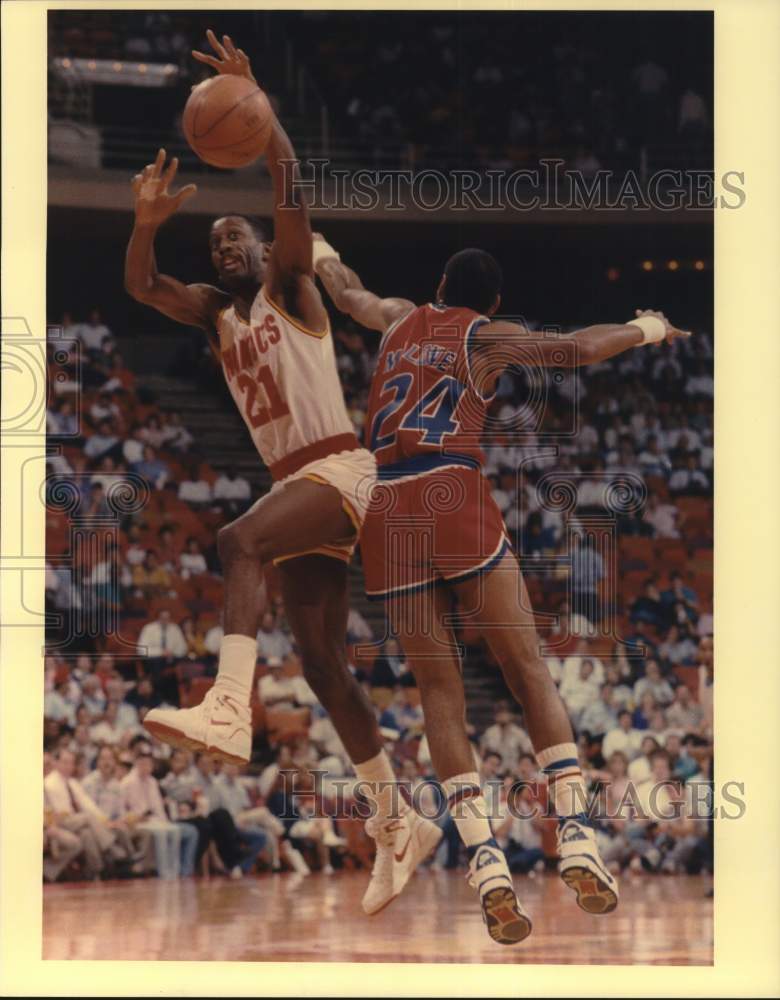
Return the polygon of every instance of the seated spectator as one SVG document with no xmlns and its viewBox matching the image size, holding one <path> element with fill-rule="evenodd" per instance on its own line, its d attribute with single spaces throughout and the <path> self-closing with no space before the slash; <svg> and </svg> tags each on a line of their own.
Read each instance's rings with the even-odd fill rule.
<svg viewBox="0 0 780 1000">
<path fill-rule="evenodd" d="M 647 506 L 642 515 L 644 521 L 652 527 L 654 537 L 675 539 L 680 537 L 677 521 L 678 515 L 678 509 L 674 505 L 661 502 L 658 493 L 650 492 Z"/>
<path fill-rule="evenodd" d="M 125 439 L 122 446 L 122 456 L 127 465 L 135 471 L 137 471 L 137 466 L 144 461 L 146 445 L 143 435 L 143 427 L 139 424 L 134 424 L 130 430 L 130 436 Z"/>
<path fill-rule="evenodd" d="M 80 434 L 79 418 L 75 411 L 74 402 L 69 398 L 65 397 L 57 401 L 54 407 L 47 410 L 47 431 L 50 436 L 64 436 L 75 438 Z"/>
<path fill-rule="evenodd" d="M 165 439 L 165 434 L 161 425 L 158 415 L 153 413 L 148 416 L 146 421 L 141 430 L 141 438 L 156 451 L 162 447 Z"/>
<path fill-rule="evenodd" d="M 113 451 L 120 442 L 120 438 L 115 431 L 111 421 L 103 419 L 98 423 L 96 432 L 88 438 L 83 448 L 83 453 L 88 459 L 98 460 L 108 453 Z"/>
<path fill-rule="evenodd" d="M 667 608 L 667 618 L 676 621 L 674 609 L 681 604 L 685 611 L 686 618 L 690 621 L 695 621 L 697 615 L 698 599 L 695 591 L 684 583 L 682 575 L 677 569 L 670 574 L 670 583 L 668 588 L 661 593 L 661 598 Z"/>
<path fill-rule="evenodd" d="M 98 717 L 105 711 L 106 705 L 106 697 L 101 685 L 100 680 L 93 672 L 85 676 L 81 682 L 81 703 L 86 706 L 92 718 Z"/>
<path fill-rule="evenodd" d="M 653 735 L 643 734 L 639 755 L 635 756 L 629 763 L 628 774 L 629 779 L 636 784 L 649 778 L 651 774 L 651 760 L 654 753 L 661 748 L 658 742 Z"/>
<path fill-rule="evenodd" d="M 208 629 L 205 636 L 204 641 L 205 648 L 208 654 L 214 657 L 219 655 L 221 641 L 224 635 L 224 631 L 221 624 L 217 624 Z"/>
<path fill-rule="evenodd" d="M 652 696 L 655 703 L 662 706 L 670 704 L 674 698 L 674 693 L 669 683 L 662 677 L 659 665 L 654 659 L 646 661 L 645 676 L 639 679 L 634 686 L 634 699 L 641 705 L 643 697 L 647 692 Z"/>
<path fill-rule="evenodd" d="M 652 435 L 647 438 L 645 448 L 640 454 L 638 459 L 643 475 L 653 477 L 668 478 L 671 473 L 672 467 L 668 456 L 661 451 L 657 436 Z"/>
<path fill-rule="evenodd" d="M 599 698 L 586 706 L 579 718 L 579 729 L 590 733 L 592 737 L 598 739 L 617 726 L 617 717 L 613 703 L 613 689 L 609 683 L 605 683 L 601 689 Z"/>
<path fill-rule="evenodd" d="M 533 752 L 533 748 L 526 730 L 514 722 L 508 704 L 501 701 L 496 707 L 494 717 L 494 723 L 486 729 L 480 741 L 480 751 L 483 756 L 488 750 L 500 754 L 503 768 L 507 770 L 512 770 L 516 767 L 519 756 L 524 753 Z"/>
<path fill-rule="evenodd" d="M 623 753 L 629 762 L 639 754 L 643 734 L 632 726 L 632 714 L 626 708 L 618 713 L 617 726 L 607 731 L 602 744 L 602 756 L 607 761 L 617 752 Z"/>
<path fill-rule="evenodd" d="M 56 721 L 64 721 L 71 727 L 75 726 L 76 722 L 75 708 L 67 698 L 70 686 L 70 679 L 64 679 L 55 685 L 54 690 L 44 694 L 44 717 Z"/>
<path fill-rule="evenodd" d="M 645 732 L 649 727 L 651 717 L 657 706 L 652 691 L 645 691 L 642 695 L 632 715 L 632 721 L 635 728 Z"/>
<path fill-rule="evenodd" d="M 156 620 L 146 623 L 141 630 L 138 641 L 138 648 L 139 654 L 152 658 L 169 656 L 182 658 L 186 655 L 186 644 L 180 626 L 171 620 L 170 612 L 164 609 L 159 612 Z"/>
<path fill-rule="evenodd" d="M 703 496 L 709 495 L 711 491 L 710 481 L 706 473 L 701 469 L 698 455 L 694 453 L 689 453 L 683 462 L 676 467 L 669 479 L 669 489 L 674 495 Z"/>
<path fill-rule="evenodd" d="M 153 841 L 157 874 L 164 879 L 169 879 L 193 875 L 198 839 L 197 831 L 191 826 L 172 822 L 167 815 L 158 783 L 153 775 L 154 761 L 150 750 L 143 748 L 137 754 L 132 770 L 120 781 L 123 819 L 140 832 L 149 834 Z"/>
<path fill-rule="evenodd" d="M 282 661 L 288 657 L 292 651 L 292 646 L 288 638 L 277 625 L 273 612 L 267 611 L 263 614 L 257 637 L 258 657 L 264 661 L 277 660 Z"/>
<path fill-rule="evenodd" d="M 154 687 L 150 677 L 144 676 L 139 679 L 135 688 L 127 693 L 124 701 L 140 712 L 143 708 L 147 711 L 152 708 L 157 707 L 160 703 L 160 696 L 154 691 Z"/>
<path fill-rule="evenodd" d="M 703 713 L 699 705 L 695 701 L 691 692 L 686 684 L 682 683 L 675 689 L 673 702 L 668 708 L 666 714 L 668 724 L 676 729 L 681 730 L 685 733 L 698 731 L 702 723 Z"/>
<path fill-rule="evenodd" d="M 113 747 L 104 744 L 98 752 L 95 769 L 90 771 L 82 782 L 83 789 L 93 800 L 101 811 L 108 819 L 110 829 L 122 833 L 132 847 L 133 853 L 134 871 L 140 871 L 140 861 L 145 856 L 148 839 L 143 833 L 136 831 L 133 824 L 123 817 L 122 796 L 119 782 L 116 752 Z"/>
<path fill-rule="evenodd" d="M 166 594 L 170 591 L 172 582 L 170 573 L 160 564 L 158 556 L 155 550 L 148 548 L 143 563 L 133 567 L 131 577 L 133 586 L 142 592 L 145 598 L 149 599 Z"/>
<path fill-rule="evenodd" d="M 661 658 L 671 665 L 695 663 L 697 645 L 690 636 L 689 632 L 678 625 L 671 625 L 663 641 L 659 644 L 658 651 Z"/>
<path fill-rule="evenodd" d="M 247 506 L 251 499 L 251 488 L 247 479 L 238 475 L 235 467 L 231 466 L 221 474 L 214 483 L 213 498 L 224 510 L 237 514 Z"/>
<path fill-rule="evenodd" d="M 137 724 L 128 725 L 126 721 L 119 718 L 119 701 L 108 701 L 103 718 L 90 729 L 90 735 L 93 742 L 108 744 L 113 746 L 122 743 L 126 745 L 130 737 L 138 732 L 139 728 Z"/>
<path fill-rule="evenodd" d="M 183 424 L 179 412 L 171 411 L 166 416 L 165 422 L 162 431 L 162 446 L 181 453 L 187 452 L 194 440 L 192 435 Z"/>
<path fill-rule="evenodd" d="M 199 542 L 193 535 L 187 538 L 185 545 L 185 550 L 179 557 L 179 564 L 182 577 L 186 579 L 192 576 L 207 572 L 207 565 L 206 560 L 200 548 Z"/>
<path fill-rule="evenodd" d="M 74 729 L 73 738 L 68 748 L 79 758 L 84 761 L 84 765 L 88 772 L 93 766 L 98 753 L 98 747 L 95 741 L 92 739 L 90 727 L 83 725 L 79 725 Z"/>
<path fill-rule="evenodd" d="M 187 647 L 187 658 L 191 660 L 201 659 L 207 656 L 207 651 L 202 630 L 196 621 L 188 617 L 182 621 L 181 626 L 182 631 Z"/>
<path fill-rule="evenodd" d="M 158 530 L 158 537 L 157 548 L 155 553 L 159 564 L 169 573 L 176 574 L 179 570 L 179 564 L 181 552 L 181 545 L 177 543 L 173 527 L 169 524 L 165 524 Z"/>
<path fill-rule="evenodd" d="M 169 466 L 163 459 L 159 458 L 154 448 L 148 444 L 143 447 L 143 459 L 132 463 L 131 467 L 134 472 L 146 479 L 152 489 L 163 490 L 171 475 Z"/>
<path fill-rule="evenodd" d="M 665 610 L 661 600 L 661 596 L 655 578 L 650 578 L 645 582 L 643 594 L 635 599 L 631 607 L 630 616 L 632 621 L 643 621 L 651 625 L 659 626 L 663 623 L 665 616 Z"/>
<path fill-rule="evenodd" d="M 99 308 L 93 308 L 90 312 L 88 320 L 75 326 L 75 332 L 83 347 L 90 354 L 96 354 L 104 349 L 107 340 L 111 342 L 112 335 L 110 330 L 103 322 Z"/>
<path fill-rule="evenodd" d="M 71 750 L 61 749 L 56 752 L 54 769 L 44 779 L 45 807 L 58 825 L 78 836 L 85 858 L 85 871 L 88 879 L 97 879 L 108 865 L 119 859 L 130 859 L 133 855 L 132 845 L 127 843 L 121 830 L 111 828 L 108 818 L 99 808 L 74 776 L 76 758 Z"/>
<path fill-rule="evenodd" d="M 178 489 L 178 498 L 197 508 L 209 505 L 212 500 L 212 491 L 211 486 L 200 474 L 200 463 L 199 459 L 193 459 L 187 465 L 185 478 L 180 481 Z"/>
<path fill-rule="evenodd" d="M 616 713 L 633 706 L 633 690 L 623 680 L 620 669 L 615 663 L 608 665 L 605 670 L 606 682 L 610 684 L 612 688 L 612 707 Z"/>
<path fill-rule="evenodd" d="M 268 708 L 289 710 L 298 707 L 309 707 L 316 704 L 316 697 L 302 676 L 283 676 L 283 662 L 277 658 L 272 658 L 267 661 L 268 673 L 259 679 L 258 686 L 258 695 L 261 702 Z"/>
<path fill-rule="evenodd" d="M 575 728 L 580 729 L 580 719 L 585 709 L 599 697 L 599 686 L 594 679 L 594 667 L 592 659 L 583 659 L 580 664 L 579 675 L 575 678 L 565 676 L 561 683 L 560 693 Z"/>
</svg>

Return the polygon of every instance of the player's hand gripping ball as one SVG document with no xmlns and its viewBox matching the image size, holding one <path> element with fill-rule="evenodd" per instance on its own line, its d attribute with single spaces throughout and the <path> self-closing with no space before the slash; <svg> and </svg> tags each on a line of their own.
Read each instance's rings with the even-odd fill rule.
<svg viewBox="0 0 780 1000">
<path fill-rule="evenodd" d="M 258 159 L 266 149 L 274 123 L 274 114 L 267 97 L 254 79 L 248 59 L 241 49 L 236 50 L 228 36 L 223 37 L 223 45 L 210 30 L 207 37 L 218 56 L 193 51 L 194 58 L 215 68 L 218 74 L 193 88 L 184 110 L 182 125 L 187 141 L 195 153 L 208 164 L 227 169 L 244 167 Z"/>
</svg>

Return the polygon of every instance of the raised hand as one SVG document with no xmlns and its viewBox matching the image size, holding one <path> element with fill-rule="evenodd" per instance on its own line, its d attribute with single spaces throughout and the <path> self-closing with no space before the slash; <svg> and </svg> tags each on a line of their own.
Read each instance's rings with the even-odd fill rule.
<svg viewBox="0 0 780 1000">
<path fill-rule="evenodd" d="M 174 193 L 169 193 L 169 187 L 175 177 L 178 166 L 178 158 L 174 157 L 165 169 L 166 149 L 160 148 L 154 163 L 146 166 L 140 174 L 135 175 L 132 181 L 132 186 L 135 197 L 135 212 L 137 224 L 146 225 L 160 225 L 176 212 L 184 201 L 195 194 L 197 190 L 196 184 L 189 184 Z"/>
<path fill-rule="evenodd" d="M 220 43 L 213 31 L 208 28 L 207 39 L 217 55 L 212 55 L 193 50 L 192 54 L 195 59 L 213 68 L 220 74 L 228 74 L 242 76 L 256 83 L 248 58 L 242 49 L 236 49 L 228 34 L 223 36 L 223 42 Z"/>
<path fill-rule="evenodd" d="M 666 329 L 666 334 L 665 341 L 670 344 L 674 339 L 684 338 L 688 338 L 692 335 L 690 331 L 684 331 L 673 326 L 668 319 L 662 312 L 653 310 L 643 310 L 637 309 L 634 314 L 639 318 L 645 316 L 649 316 L 657 318 L 663 322 Z"/>
</svg>

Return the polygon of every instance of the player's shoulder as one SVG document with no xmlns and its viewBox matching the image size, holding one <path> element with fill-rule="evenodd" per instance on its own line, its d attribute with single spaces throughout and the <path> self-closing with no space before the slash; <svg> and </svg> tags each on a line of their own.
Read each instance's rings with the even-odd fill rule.
<svg viewBox="0 0 780 1000">
<path fill-rule="evenodd" d="M 188 285 L 188 291 L 199 299 L 203 315 L 211 322 L 212 326 L 216 329 L 221 315 L 233 302 L 232 297 L 226 292 L 213 285 L 205 283 L 194 283 Z"/>
</svg>

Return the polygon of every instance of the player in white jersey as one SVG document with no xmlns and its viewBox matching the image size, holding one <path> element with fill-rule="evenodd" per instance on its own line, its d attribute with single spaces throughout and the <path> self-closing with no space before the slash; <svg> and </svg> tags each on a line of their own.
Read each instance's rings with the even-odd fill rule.
<svg viewBox="0 0 780 1000">
<path fill-rule="evenodd" d="M 372 706 L 346 663 L 347 564 L 364 516 L 376 472 L 374 456 L 360 446 L 347 413 L 339 383 L 327 313 L 313 279 L 313 242 L 307 207 L 299 189 L 294 149 L 277 119 L 265 154 L 274 189 L 274 238 L 272 244 L 246 217 L 231 215 L 214 221 L 208 242 L 220 285 L 186 284 L 157 271 L 153 246 L 157 230 L 196 189 L 191 184 L 172 194 L 169 189 L 178 165 L 175 159 L 166 167 L 165 150 L 134 179 L 135 225 L 127 250 L 125 281 L 129 294 L 177 321 L 204 329 L 256 446 L 275 481 L 272 490 L 243 515 L 219 531 L 218 550 L 224 574 L 224 631 L 216 683 L 199 707 L 182 710 L 153 709 L 144 719 L 146 729 L 172 745 L 207 751 L 226 760 L 246 763 L 251 757 L 251 688 L 256 662 L 256 638 L 262 606 L 264 565 L 278 562 L 286 611 L 297 641 L 306 679 L 331 717 L 376 813 L 367 828 L 377 836 L 377 864 L 363 904 L 368 912 L 376 912 L 398 894 L 419 860 L 439 842 L 440 830 L 402 805 L 395 816 L 394 773 L 383 747 Z M 221 44 L 211 32 L 207 34 L 217 56 L 192 53 L 218 71 L 254 78 L 247 58 L 225 35 Z M 388 823 L 396 823 L 411 847 L 394 860 L 397 837 L 382 837 Z"/>
</svg>

